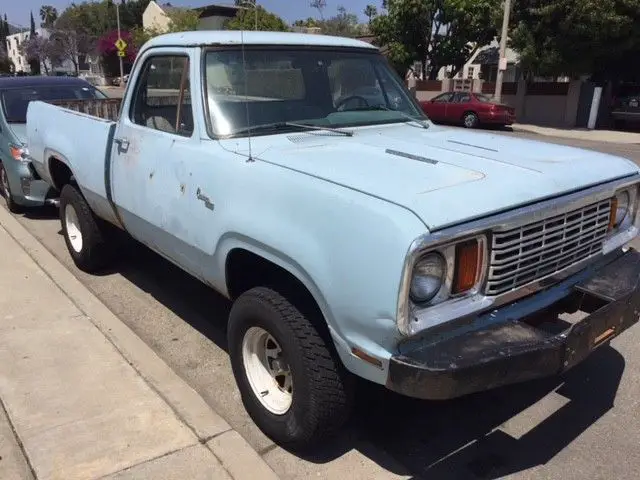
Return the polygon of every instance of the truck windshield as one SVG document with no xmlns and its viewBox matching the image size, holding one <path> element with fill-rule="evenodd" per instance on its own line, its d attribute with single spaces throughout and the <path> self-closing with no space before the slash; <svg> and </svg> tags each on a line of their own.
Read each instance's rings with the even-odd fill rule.
<svg viewBox="0 0 640 480">
<path fill-rule="evenodd" d="M 26 123 L 27 108 L 30 101 L 34 101 L 39 100 L 44 101 L 67 100 L 77 99 L 81 100 L 88 99 L 102 99 L 107 97 L 91 85 L 64 85 L 44 86 L 13 88 L 1 91 L 1 103 L 5 118 L 8 123 Z"/>
<path fill-rule="evenodd" d="M 427 120 L 402 82 L 379 53 L 359 50 L 299 49 L 251 47 L 245 49 L 215 50 L 206 52 L 205 65 L 205 88 L 213 134 L 220 136 L 246 135 L 256 129 L 255 135 L 273 133 L 268 129 L 261 129 L 261 125 L 288 124 L 290 129 L 295 130 L 295 123 L 336 128 Z"/>
</svg>

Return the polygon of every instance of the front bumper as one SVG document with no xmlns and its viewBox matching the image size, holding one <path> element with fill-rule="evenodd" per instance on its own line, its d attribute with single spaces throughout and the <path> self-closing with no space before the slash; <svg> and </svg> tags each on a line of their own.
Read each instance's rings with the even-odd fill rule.
<svg viewBox="0 0 640 480">
<path fill-rule="evenodd" d="M 572 294 L 548 309 L 526 317 L 491 323 L 480 329 L 461 328 L 460 333 L 440 341 L 416 345 L 404 353 L 390 358 L 387 387 L 402 394 L 425 399 L 447 399 L 514 383 L 558 374 L 578 364 L 594 350 L 636 323 L 640 314 L 640 253 L 631 250 L 595 272 L 593 276 L 574 286 Z M 556 318 L 559 312 L 578 309 L 589 314 L 575 323 L 566 323 Z"/>
<path fill-rule="evenodd" d="M 12 195 L 15 202 L 21 206 L 30 207 L 42 206 L 51 199 L 52 191 L 50 187 L 44 180 L 40 179 L 30 162 L 6 162 L 5 167 Z"/>
</svg>

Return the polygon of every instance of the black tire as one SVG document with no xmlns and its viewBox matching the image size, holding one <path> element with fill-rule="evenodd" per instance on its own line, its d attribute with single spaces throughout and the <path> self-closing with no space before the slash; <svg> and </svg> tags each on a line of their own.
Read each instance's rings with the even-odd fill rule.
<svg viewBox="0 0 640 480">
<path fill-rule="evenodd" d="M 276 291 L 261 286 L 245 292 L 235 302 L 230 312 L 228 334 L 229 353 L 234 374 L 245 408 L 257 426 L 268 436 L 277 443 L 288 448 L 297 449 L 308 447 L 340 429 L 349 416 L 353 395 L 352 379 L 349 374 L 334 356 L 310 321 L 293 305 Z M 265 330 L 279 343 L 292 375 L 293 390 L 291 406 L 283 415 L 277 415 L 268 410 L 258 398 L 248 380 L 243 359 L 243 340 L 250 327 L 259 327 Z"/>
<path fill-rule="evenodd" d="M 16 203 L 11 192 L 6 171 L 2 162 L 0 162 L 0 193 L 4 199 L 5 204 L 7 209 L 12 213 L 20 213 L 23 211 L 23 207 Z"/>
<path fill-rule="evenodd" d="M 479 126 L 480 122 L 478 116 L 473 112 L 466 112 L 463 117 L 463 123 L 466 129 L 467 128 L 476 128 Z"/>
<path fill-rule="evenodd" d="M 93 213 L 83 196 L 75 186 L 68 184 L 63 187 L 60 196 L 60 217 L 64 239 L 71 257 L 78 268 L 89 273 L 97 272 L 106 266 L 111 259 L 110 250 L 104 234 L 101 222 Z M 81 234 L 82 244 L 78 252 L 73 246 L 67 228 L 67 223 L 65 219 L 68 207 L 72 207 L 77 216 L 79 229 Z"/>
</svg>

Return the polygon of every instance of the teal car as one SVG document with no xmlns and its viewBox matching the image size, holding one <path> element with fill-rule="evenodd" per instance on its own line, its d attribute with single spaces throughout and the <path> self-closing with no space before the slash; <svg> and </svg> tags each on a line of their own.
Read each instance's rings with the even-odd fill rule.
<svg viewBox="0 0 640 480">
<path fill-rule="evenodd" d="M 73 99 L 81 99 L 85 100 L 106 98 L 106 96 L 86 81 L 71 77 L 22 77 L 0 78 L 0 191 L 9 210 L 16 213 L 23 207 L 35 207 L 56 201 L 48 197 L 50 188 L 48 184 L 37 175 L 29 160 L 26 142 L 26 113 L 29 102 L 36 100 L 51 101 Z"/>
</svg>

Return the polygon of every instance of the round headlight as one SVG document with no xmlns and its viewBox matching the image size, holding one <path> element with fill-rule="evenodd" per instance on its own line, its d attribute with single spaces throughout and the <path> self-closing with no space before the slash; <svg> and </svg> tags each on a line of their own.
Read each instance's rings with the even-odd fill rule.
<svg viewBox="0 0 640 480">
<path fill-rule="evenodd" d="M 424 303 L 433 299 L 440 289 L 444 281 L 446 273 L 446 263 L 443 257 L 437 253 L 430 253 L 418 260 L 413 270 L 413 276 L 410 288 L 410 295 L 412 300 L 417 303 Z"/>
<path fill-rule="evenodd" d="M 621 226 L 625 220 L 629 217 L 630 201 L 630 195 L 628 190 L 624 190 L 617 193 L 615 198 L 616 200 L 616 206 L 614 223 L 613 224 L 616 228 Z"/>
</svg>

